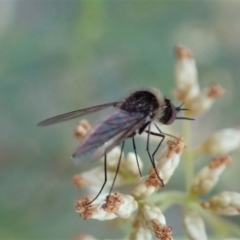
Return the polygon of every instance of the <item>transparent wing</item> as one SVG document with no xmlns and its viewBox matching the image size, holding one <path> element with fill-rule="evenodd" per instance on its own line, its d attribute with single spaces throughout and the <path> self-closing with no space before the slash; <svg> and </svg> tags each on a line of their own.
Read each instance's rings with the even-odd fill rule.
<svg viewBox="0 0 240 240">
<path fill-rule="evenodd" d="M 98 159 L 117 145 L 123 140 L 131 134 L 140 127 L 145 120 L 146 116 L 140 113 L 133 113 L 131 114 L 127 112 L 120 110 L 111 116 L 105 121 L 94 128 L 92 132 L 88 135 L 82 144 L 78 148 L 72 157 L 76 164 L 83 164 L 90 163 L 93 161 Z"/>
<path fill-rule="evenodd" d="M 111 106 L 116 106 L 116 105 L 121 102 L 113 102 L 105 104 L 104 104 L 91 107 L 74 111 L 67 113 L 55 116 L 40 122 L 37 126 L 45 126 L 54 124 L 58 123 L 72 119 L 83 116 L 84 115 L 92 113 L 98 111 L 102 110 Z"/>
</svg>

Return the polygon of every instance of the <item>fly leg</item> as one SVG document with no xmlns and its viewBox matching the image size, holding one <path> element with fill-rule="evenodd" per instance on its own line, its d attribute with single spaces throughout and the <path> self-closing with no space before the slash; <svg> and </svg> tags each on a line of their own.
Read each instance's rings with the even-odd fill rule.
<svg viewBox="0 0 240 240">
<path fill-rule="evenodd" d="M 110 189 L 109 194 L 110 195 L 114 186 L 118 172 L 119 172 L 119 169 L 122 157 L 123 150 L 125 141 L 123 141 L 122 144 L 121 151 L 117 166 L 115 175 Z"/>
<path fill-rule="evenodd" d="M 133 147 L 136 159 L 139 172 L 139 173 L 142 178 L 142 173 L 141 172 L 139 163 L 137 154 L 136 150 L 136 146 L 134 137 L 132 137 Z"/>
<path fill-rule="evenodd" d="M 153 168 L 161 183 L 162 188 L 164 185 L 163 179 L 159 176 L 155 163 L 153 156 L 150 153 L 149 148 L 149 144 L 150 134 L 155 135 L 155 134 L 152 134 L 151 130 L 150 132 L 150 123 L 148 126 L 148 130 L 146 132 L 148 133 L 147 140 L 147 145 L 146 149 L 148 154 Z M 162 139 L 158 145 L 157 149 L 154 151 L 154 155 L 160 146 L 164 138 L 162 135 L 163 134 L 156 134 L 158 136 L 162 137 Z"/>
<path fill-rule="evenodd" d="M 105 151 L 104 158 L 104 182 L 100 190 L 94 199 L 90 201 L 87 205 L 91 204 L 92 203 L 98 198 L 102 191 L 107 181 L 107 155 Z"/>
</svg>

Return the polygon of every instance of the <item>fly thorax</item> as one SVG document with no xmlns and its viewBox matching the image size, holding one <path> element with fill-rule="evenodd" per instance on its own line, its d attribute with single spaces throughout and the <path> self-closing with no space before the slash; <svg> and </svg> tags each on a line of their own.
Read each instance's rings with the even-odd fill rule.
<svg viewBox="0 0 240 240">
<path fill-rule="evenodd" d="M 128 97 L 125 100 L 122 104 L 120 108 L 121 109 L 130 113 L 136 112 L 141 113 L 145 115 L 150 117 L 151 119 L 154 118 L 155 114 L 155 113 L 159 108 L 159 102 L 157 98 L 152 92 L 148 91 L 138 91 L 133 93 Z"/>
</svg>

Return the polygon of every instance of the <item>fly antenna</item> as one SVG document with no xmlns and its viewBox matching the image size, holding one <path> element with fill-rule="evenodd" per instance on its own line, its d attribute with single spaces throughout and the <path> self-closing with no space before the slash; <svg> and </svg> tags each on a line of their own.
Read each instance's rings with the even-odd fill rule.
<svg viewBox="0 0 240 240">
<path fill-rule="evenodd" d="M 191 111 L 191 110 L 186 108 L 182 108 L 182 107 L 184 104 L 183 102 L 180 106 L 175 108 L 177 112 L 182 111 Z"/>
<path fill-rule="evenodd" d="M 194 118 L 182 117 L 176 117 L 176 119 L 185 120 L 196 120 Z"/>
</svg>

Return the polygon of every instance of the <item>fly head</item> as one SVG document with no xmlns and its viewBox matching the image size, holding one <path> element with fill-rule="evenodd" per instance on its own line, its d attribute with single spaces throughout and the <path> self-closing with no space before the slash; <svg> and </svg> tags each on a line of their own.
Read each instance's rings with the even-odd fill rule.
<svg viewBox="0 0 240 240">
<path fill-rule="evenodd" d="M 169 124 L 173 123 L 177 116 L 177 112 L 178 112 L 176 108 L 171 102 L 169 99 L 165 98 L 165 100 L 164 98 L 165 104 L 163 115 L 163 116 L 158 120 L 162 123 L 166 125 L 171 125 Z"/>
</svg>

